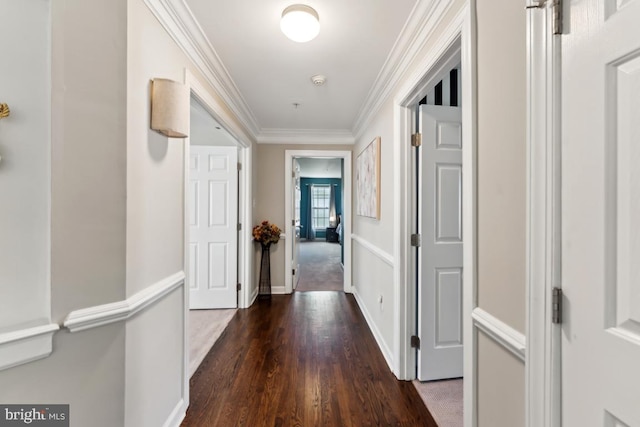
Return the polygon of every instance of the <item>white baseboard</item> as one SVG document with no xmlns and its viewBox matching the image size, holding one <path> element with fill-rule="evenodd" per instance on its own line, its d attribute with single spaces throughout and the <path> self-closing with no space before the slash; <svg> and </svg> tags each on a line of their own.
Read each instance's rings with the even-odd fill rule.
<svg viewBox="0 0 640 427">
<path fill-rule="evenodd" d="M 138 292 L 125 300 L 86 308 L 73 311 L 68 315 L 63 324 L 71 332 L 76 332 L 128 319 L 137 313 L 145 309 L 184 284 L 185 275 L 182 270 Z"/>
<path fill-rule="evenodd" d="M 271 294 L 276 295 L 280 295 L 287 294 L 286 289 L 284 285 L 280 286 L 272 286 L 271 290 Z"/>
<path fill-rule="evenodd" d="M 249 298 L 249 303 L 247 307 L 244 308 L 247 308 L 253 305 L 253 304 L 256 300 L 258 296 L 258 289 L 259 288 L 255 287 Z"/>
<path fill-rule="evenodd" d="M 185 403 L 184 399 L 181 399 L 175 407 L 163 425 L 163 427 L 179 427 L 186 415 L 187 406 Z"/>
<path fill-rule="evenodd" d="M 366 306 L 359 295 L 356 288 L 352 287 L 353 294 L 364 317 L 378 345 L 390 369 L 393 370 L 394 363 L 393 354 L 382 337 L 382 335 L 374 322 L 372 317 L 366 307 Z"/>
</svg>

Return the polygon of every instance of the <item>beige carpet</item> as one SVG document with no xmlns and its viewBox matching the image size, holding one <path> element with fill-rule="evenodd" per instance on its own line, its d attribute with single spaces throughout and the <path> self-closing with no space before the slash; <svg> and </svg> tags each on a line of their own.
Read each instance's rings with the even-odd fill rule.
<svg viewBox="0 0 640 427">
<path fill-rule="evenodd" d="M 188 315 L 189 319 L 189 376 L 193 375 L 202 361 L 213 345 L 222 333 L 237 310 L 235 309 L 225 309 L 223 310 L 190 310 Z"/>
<path fill-rule="evenodd" d="M 300 266 L 300 278 L 295 291 L 343 291 L 343 269 L 341 263 L 341 245 L 337 243 L 329 243 L 322 240 L 316 240 L 314 241 L 302 241 L 299 245 L 300 254 L 299 258 Z"/>
<path fill-rule="evenodd" d="M 413 383 L 439 427 L 463 427 L 463 379 L 454 379 L 437 381 L 423 382 L 415 380 Z"/>
</svg>

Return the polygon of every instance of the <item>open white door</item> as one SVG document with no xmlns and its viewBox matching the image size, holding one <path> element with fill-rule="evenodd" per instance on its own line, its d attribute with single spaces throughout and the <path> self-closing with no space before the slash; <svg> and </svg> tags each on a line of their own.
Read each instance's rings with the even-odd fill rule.
<svg viewBox="0 0 640 427">
<path fill-rule="evenodd" d="M 422 381 L 461 377 L 463 372 L 462 313 L 462 277 L 463 255 L 462 226 L 462 154 L 461 109 L 456 107 L 420 105 L 420 131 L 422 135 L 422 145 L 420 149 L 419 198 L 418 217 L 420 221 L 421 246 L 419 250 L 418 273 L 419 286 L 418 333 L 420 345 L 418 352 L 418 379 Z"/>
<path fill-rule="evenodd" d="M 562 426 L 640 427 L 640 296 L 640 1 L 581 0 L 565 3 L 565 32 L 562 36 L 561 116 L 562 120 L 562 282 L 565 305 L 562 328 Z"/>
<path fill-rule="evenodd" d="M 300 241 L 301 229 L 300 206 L 301 202 L 300 171 L 300 166 L 298 160 L 294 158 L 293 161 L 293 175 L 292 179 L 293 197 L 292 216 L 293 220 L 293 224 L 292 228 L 293 232 L 292 247 L 292 289 L 296 289 L 300 279 L 300 275 L 299 254 L 300 250 L 299 245 Z"/>
<path fill-rule="evenodd" d="M 237 308 L 237 256 L 238 192 L 237 147 L 196 146 L 192 144 L 190 153 L 189 210 L 190 234 L 189 253 L 190 309 Z"/>
</svg>

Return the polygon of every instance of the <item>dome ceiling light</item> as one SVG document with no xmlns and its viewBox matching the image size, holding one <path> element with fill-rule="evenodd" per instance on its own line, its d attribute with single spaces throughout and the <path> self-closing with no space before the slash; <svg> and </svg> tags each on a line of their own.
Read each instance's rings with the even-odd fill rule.
<svg viewBox="0 0 640 427">
<path fill-rule="evenodd" d="M 313 39 L 318 35 L 320 28 L 318 13 L 312 8 L 308 6 L 300 4 L 295 4 L 288 7 L 283 11 L 280 26 L 283 33 L 290 39 L 300 43 L 307 42 Z"/>
</svg>

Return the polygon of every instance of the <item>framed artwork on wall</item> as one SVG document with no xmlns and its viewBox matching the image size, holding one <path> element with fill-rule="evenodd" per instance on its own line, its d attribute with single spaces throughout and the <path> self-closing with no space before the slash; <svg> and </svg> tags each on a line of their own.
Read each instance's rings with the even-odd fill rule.
<svg viewBox="0 0 640 427">
<path fill-rule="evenodd" d="M 361 216 L 380 219 L 380 153 L 381 137 L 375 137 L 356 158 L 355 171 L 356 203 L 356 214 Z"/>
</svg>

